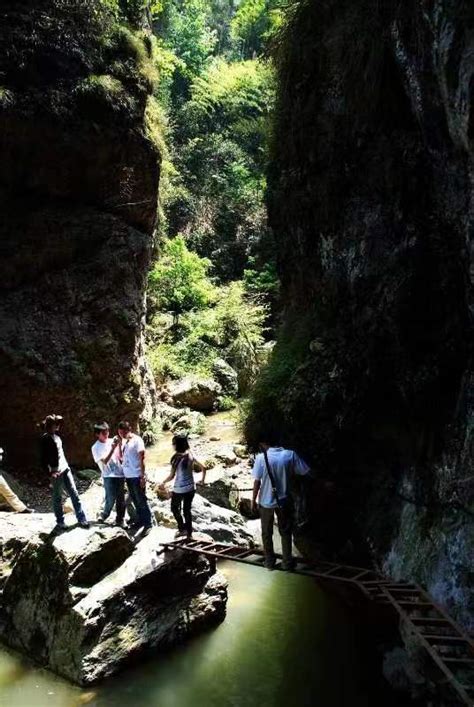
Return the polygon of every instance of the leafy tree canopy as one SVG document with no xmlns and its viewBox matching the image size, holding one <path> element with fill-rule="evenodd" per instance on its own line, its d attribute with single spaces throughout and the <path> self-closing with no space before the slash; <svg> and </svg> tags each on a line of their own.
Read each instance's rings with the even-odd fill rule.
<svg viewBox="0 0 474 707">
<path fill-rule="evenodd" d="M 184 238 L 180 235 L 166 242 L 160 260 L 156 263 L 149 276 L 149 291 L 157 306 L 162 311 L 172 312 L 176 324 L 180 315 L 191 310 L 202 309 L 210 303 L 214 296 L 214 287 L 207 277 L 211 264 L 209 260 L 200 257 L 187 248 Z"/>
</svg>

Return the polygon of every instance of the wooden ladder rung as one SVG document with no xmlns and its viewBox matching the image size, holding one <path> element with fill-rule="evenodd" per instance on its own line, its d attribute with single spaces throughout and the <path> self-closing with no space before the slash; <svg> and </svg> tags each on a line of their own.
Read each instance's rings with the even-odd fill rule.
<svg viewBox="0 0 474 707">
<path fill-rule="evenodd" d="M 353 577 L 350 578 L 354 581 L 358 580 L 364 576 L 368 574 L 372 574 L 370 570 L 363 570 Z"/>
<path fill-rule="evenodd" d="M 334 567 L 328 571 L 320 572 L 325 576 L 332 576 L 333 574 L 334 573 L 342 569 L 342 566 L 338 565 L 339 566 Z"/>
<path fill-rule="evenodd" d="M 416 588 L 410 587 L 386 587 L 387 591 L 391 593 L 413 594 L 420 594 L 420 590 Z"/>
<path fill-rule="evenodd" d="M 420 633 L 421 636 L 425 639 L 439 644 L 442 643 L 456 643 L 464 645 L 470 643 L 469 639 L 459 636 L 444 636 L 428 634 Z"/>
</svg>

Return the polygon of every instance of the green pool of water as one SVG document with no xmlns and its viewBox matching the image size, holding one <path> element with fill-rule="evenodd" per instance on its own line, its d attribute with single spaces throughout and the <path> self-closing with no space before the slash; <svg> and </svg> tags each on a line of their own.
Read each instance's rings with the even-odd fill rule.
<svg viewBox="0 0 474 707">
<path fill-rule="evenodd" d="M 356 630 L 346 607 L 319 589 L 312 579 L 227 562 L 220 567 L 229 580 L 228 617 L 220 626 L 166 656 L 154 656 L 95 688 L 84 690 L 71 686 L 47 672 L 33 668 L 7 652 L 0 653 L 0 705 L 7 707 L 75 707 L 81 704 L 103 707 L 268 707 L 290 706 L 353 707 L 387 704 L 383 698 L 374 700 L 367 695 L 367 672 Z"/>
</svg>

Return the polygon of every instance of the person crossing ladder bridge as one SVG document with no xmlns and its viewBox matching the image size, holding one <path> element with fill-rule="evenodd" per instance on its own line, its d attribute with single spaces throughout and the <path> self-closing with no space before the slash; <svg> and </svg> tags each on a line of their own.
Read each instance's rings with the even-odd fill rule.
<svg viewBox="0 0 474 707">
<path fill-rule="evenodd" d="M 274 518 L 276 514 L 282 546 L 282 568 L 286 570 L 294 569 L 294 560 L 292 554 L 292 538 L 294 517 L 290 491 L 291 474 L 302 476 L 309 474 L 310 468 L 302 458 L 294 451 L 278 446 L 274 446 L 274 440 L 270 438 L 260 442 L 261 453 L 257 454 L 253 469 L 254 484 L 253 489 L 252 510 L 257 511 L 257 498 L 261 524 L 262 540 L 265 557 L 265 568 L 272 570 L 275 565 L 275 555 L 273 541 Z"/>
<path fill-rule="evenodd" d="M 166 483 L 174 479 L 174 484 L 171 496 L 171 510 L 176 520 L 178 526 L 177 537 L 185 535 L 191 540 L 193 530 L 191 509 L 195 491 L 194 473 L 202 473 L 200 485 L 205 485 L 206 470 L 203 464 L 196 460 L 190 448 L 188 439 L 185 434 L 178 434 L 173 437 L 172 442 L 174 453 L 170 461 L 171 471 L 167 478 L 159 485 L 163 491 Z"/>
</svg>

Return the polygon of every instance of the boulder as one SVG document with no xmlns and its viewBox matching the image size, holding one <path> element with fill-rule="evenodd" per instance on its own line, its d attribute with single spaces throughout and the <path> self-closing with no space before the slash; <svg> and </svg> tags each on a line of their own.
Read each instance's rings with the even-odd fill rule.
<svg viewBox="0 0 474 707">
<path fill-rule="evenodd" d="M 172 425 L 171 430 L 173 433 L 192 434 L 203 434 L 205 430 L 206 420 L 202 413 L 195 411 L 191 411 L 179 417 L 176 422 Z"/>
<path fill-rule="evenodd" d="M 73 531 L 53 540 L 37 536 L 28 543 L 17 559 L 4 587 L 1 606 L 3 619 L 0 629 L 1 639 L 11 647 L 25 652 L 38 663 L 81 685 L 93 683 L 122 669 L 143 653 L 168 648 L 225 617 L 226 583 L 220 574 L 214 574 L 211 564 L 202 556 L 174 551 L 165 554 L 160 548 L 160 543 L 173 537 L 170 532 L 155 529 L 134 548 L 123 561 L 116 556 L 117 544 L 128 553 L 130 549 L 122 539 L 122 530 L 104 534 L 96 530 L 88 532 L 78 528 L 76 537 L 72 538 Z M 90 554 L 95 555 L 99 546 L 115 557 L 116 568 L 104 577 L 88 573 L 88 580 L 95 580 L 91 587 L 77 587 L 72 582 L 78 579 L 80 552 L 86 564 Z M 101 534 L 102 538 L 94 539 L 93 534 Z M 95 560 L 90 566 L 99 567 Z"/>
<path fill-rule="evenodd" d="M 233 446 L 233 451 L 235 455 L 241 459 L 247 459 L 249 456 L 248 450 L 246 446 L 246 445 L 241 444 L 237 444 Z"/>
<path fill-rule="evenodd" d="M 242 498 L 239 502 L 238 508 L 241 515 L 246 518 L 250 520 L 255 520 L 259 518 L 259 514 L 258 510 L 254 511 L 253 512 L 252 507 L 251 498 Z"/>
<path fill-rule="evenodd" d="M 174 424 L 182 417 L 186 414 L 190 413 L 190 408 L 177 408 L 161 401 L 158 405 L 158 413 L 160 420 L 162 429 L 166 431 L 170 430 Z"/>
<path fill-rule="evenodd" d="M 237 462 L 237 456 L 235 452 L 230 448 L 222 448 L 215 454 L 215 458 L 226 466 L 229 467 L 235 465 Z"/>
<path fill-rule="evenodd" d="M 78 586 L 91 586 L 99 581 L 108 573 L 120 566 L 132 553 L 134 549 L 134 544 L 126 532 L 122 528 L 101 526 L 91 528 L 87 530 L 77 527 L 56 537 L 53 542 L 54 546 L 61 552 L 67 561 L 69 569 L 69 583 Z"/>
<path fill-rule="evenodd" d="M 221 394 L 222 390 L 221 386 L 215 381 L 211 379 L 202 379 L 194 377 L 186 377 L 169 385 L 169 389 L 174 405 L 179 406 L 187 406 L 193 410 L 204 412 L 211 412 L 217 408 L 218 403 L 218 399 Z"/>
<path fill-rule="evenodd" d="M 96 469 L 92 469 L 86 468 L 88 469 L 81 469 L 76 471 L 75 474 L 79 479 L 87 481 L 95 481 L 101 478 L 101 473 Z"/>
<path fill-rule="evenodd" d="M 216 359 L 212 367 L 213 376 L 221 387 L 223 395 L 228 396 L 232 398 L 237 397 L 239 388 L 238 387 L 238 373 L 223 359 Z"/>
<path fill-rule="evenodd" d="M 232 481 L 226 478 L 222 478 L 207 484 L 197 486 L 197 490 L 198 494 L 212 503 L 223 508 L 237 511 L 239 504 L 239 493 L 237 485 Z"/>
<path fill-rule="evenodd" d="M 192 505 L 193 528 L 196 532 L 208 534 L 213 540 L 245 547 L 253 547 L 253 536 L 242 517 L 238 513 L 214 504 L 204 498 L 200 494 L 196 494 Z M 159 526 L 176 529 L 177 525 L 171 510 L 169 501 L 163 501 L 155 500 L 151 506 L 156 520 Z"/>
<path fill-rule="evenodd" d="M 47 534 L 51 532 L 55 524 L 54 516 L 51 514 L 44 514 L 36 513 L 27 516 L 23 514 L 17 514 L 9 512 L 0 512 L 0 589 L 2 588 L 12 569 L 20 553 L 32 539 L 40 534 Z"/>
</svg>

